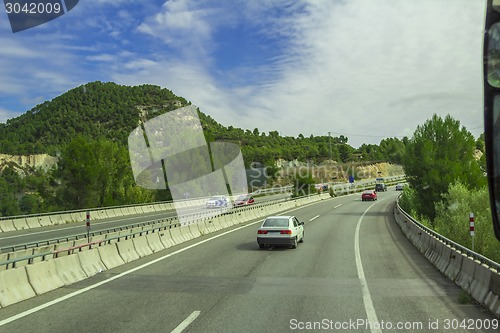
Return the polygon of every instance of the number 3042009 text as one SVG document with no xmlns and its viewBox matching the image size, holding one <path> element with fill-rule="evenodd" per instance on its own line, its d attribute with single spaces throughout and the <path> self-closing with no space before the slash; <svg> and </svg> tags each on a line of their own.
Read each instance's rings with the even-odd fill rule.
<svg viewBox="0 0 500 333">
<path fill-rule="evenodd" d="M 36 2 L 29 3 L 9 2 L 5 3 L 6 13 L 9 14 L 59 14 L 63 9 L 59 1 L 54 1 L 53 3 L 49 2 L 45 3 L 34 3 Z"/>
</svg>

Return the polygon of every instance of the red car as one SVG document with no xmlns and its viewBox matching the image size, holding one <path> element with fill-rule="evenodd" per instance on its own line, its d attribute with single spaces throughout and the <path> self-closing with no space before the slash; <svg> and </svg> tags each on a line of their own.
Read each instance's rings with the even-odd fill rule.
<svg viewBox="0 0 500 333">
<path fill-rule="evenodd" d="M 238 206 L 254 204 L 255 201 L 253 197 L 249 195 L 241 195 L 237 197 L 234 202 L 234 206 Z"/>
<path fill-rule="evenodd" d="M 369 201 L 369 200 L 373 201 L 377 200 L 377 194 L 375 190 L 364 190 L 366 191 L 362 192 L 362 201 Z"/>
</svg>

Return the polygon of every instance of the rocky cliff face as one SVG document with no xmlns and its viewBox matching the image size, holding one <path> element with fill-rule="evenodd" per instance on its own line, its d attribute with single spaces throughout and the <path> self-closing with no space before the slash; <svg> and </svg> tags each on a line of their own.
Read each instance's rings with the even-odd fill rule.
<svg viewBox="0 0 500 333">
<path fill-rule="evenodd" d="M 25 155 L 14 155 L 0 154 L 0 169 L 2 169 L 9 165 L 12 166 L 19 172 L 19 169 L 23 170 L 27 168 L 32 168 L 34 169 L 41 168 L 46 171 L 56 164 L 58 159 L 49 155 L 45 154 Z"/>
</svg>

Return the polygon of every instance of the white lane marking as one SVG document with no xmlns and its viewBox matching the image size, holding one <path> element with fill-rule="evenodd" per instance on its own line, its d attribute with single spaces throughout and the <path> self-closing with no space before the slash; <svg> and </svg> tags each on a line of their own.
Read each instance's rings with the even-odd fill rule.
<svg viewBox="0 0 500 333">
<path fill-rule="evenodd" d="M 173 252 L 149 262 L 136 267 L 109 278 L 108 279 L 61 297 L 18 314 L 0 321 L 0 327 L 34 313 L 66 300 L 98 287 L 104 285 L 117 279 L 154 264 L 173 256 L 212 240 L 221 237 L 225 235 L 247 227 L 258 223 L 262 223 L 262 219 L 258 221 L 248 224 L 206 239 Z"/>
<path fill-rule="evenodd" d="M 237 228 L 230 230 L 188 246 L 156 259 L 152 261 L 126 271 L 102 281 L 64 296 L 18 314 L 0 321 L 0 327 L 17 320 L 61 302 L 108 283 L 116 279 L 120 278 L 136 271 L 154 264 L 170 257 L 207 242 L 225 235 L 258 223 L 262 223 L 263 219 L 258 219 L 258 220 Z M 284 211 L 283 214 L 301 209 L 320 202 L 314 202 L 303 206 Z"/>
<path fill-rule="evenodd" d="M 318 215 L 314 217 L 309 220 L 309 222 L 310 222 L 318 218 L 320 215 Z"/>
<path fill-rule="evenodd" d="M 334 208 L 337 208 L 343 205 L 341 204 L 336 205 Z"/>
<path fill-rule="evenodd" d="M 174 329 L 171 333 L 180 333 L 188 326 L 199 316 L 201 312 L 199 311 L 195 311 L 189 316 Z"/>
<path fill-rule="evenodd" d="M 371 333 L 383 333 L 377 326 L 379 322 L 376 314 L 367 283 L 364 273 L 361 258 L 359 244 L 359 234 L 360 226 L 364 216 L 371 207 L 375 205 L 373 202 L 363 213 L 360 217 L 357 224 L 355 232 L 355 258 L 357 269 L 359 279 L 361 284 L 362 290 L 363 301 L 368 320 L 371 324 Z"/>
</svg>

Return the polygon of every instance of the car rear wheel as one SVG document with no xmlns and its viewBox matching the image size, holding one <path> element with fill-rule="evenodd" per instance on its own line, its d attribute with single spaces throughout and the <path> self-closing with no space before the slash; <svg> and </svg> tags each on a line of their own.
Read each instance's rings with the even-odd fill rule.
<svg viewBox="0 0 500 333">
<path fill-rule="evenodd" d="M 298 244 L 297 240 L 297 236 L 296 238 L 295 236 L 294 241 L 292 245 L 292 249 L 296 249 Z"/>
<path fill-rule="evenodd" d="M 262 249 L 266 246 L 263 244 L 259 244 L 259 248 Z"/>
</svg>

